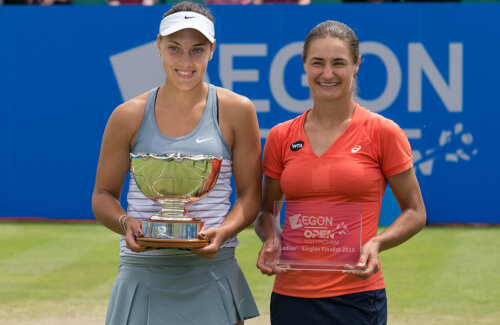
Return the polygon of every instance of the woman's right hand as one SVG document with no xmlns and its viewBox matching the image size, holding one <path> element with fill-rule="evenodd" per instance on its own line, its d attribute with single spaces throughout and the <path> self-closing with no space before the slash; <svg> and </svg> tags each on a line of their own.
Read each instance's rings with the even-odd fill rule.
<svg viewBox="0 0 500 325">
<path fill-rule="evenodd" d="M 280 251 L 280 246 L 281 246 L 279 238 L 275 237 L 274 239 L 269 239 L 264 242 L 259 254 L 257 262 L 257 268 L 260 269 L 261 273 L 270 276 L 276 274 L 285 272 L 285 270 L 273 267 L 273 262 L 275 257 L 279 257 Z"/>
<path fill-rule="evenodd" d="M 144 236 L 142 226 L 142 222 L 134 217 L 129 216 L 124 223 L 126 231 L 125 235 L 126 245 L 127 248 L 134 252 L 144 252 L 152 248 L 146 248 L 141 246 L 137 244 L 136 238 Z"/>
</svg>

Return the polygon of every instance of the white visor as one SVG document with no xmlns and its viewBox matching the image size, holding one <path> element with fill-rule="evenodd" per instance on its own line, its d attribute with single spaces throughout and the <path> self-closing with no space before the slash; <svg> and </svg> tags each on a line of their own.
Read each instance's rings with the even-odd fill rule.
<svg viewBox="0 0 500 325">
<path fill-rule="evenodd" d="M 182 11 L 166 16 L 161 22 L 159 30 L 159 34 L 162 36 L 166 36 L 174 33 L 181 30 L 190 28 L 198 31 L 202 33 L 210 42 L 210 43 L 214 43 L 214 24 L 208 18 L 203 15 L 194 12 L 188 11 Z"/>
</svg>

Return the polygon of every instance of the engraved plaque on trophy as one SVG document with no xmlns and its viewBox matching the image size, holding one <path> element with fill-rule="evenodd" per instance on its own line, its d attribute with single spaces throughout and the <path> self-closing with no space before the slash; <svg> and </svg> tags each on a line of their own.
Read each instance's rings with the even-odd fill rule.
<svg viewBox="0 0 500 325">
<path fill-rule="evenodd" d="M 271 266 L 278 269 L 335 271 L 359 269 L 357 265 L 361 251 L 362 209 L 361 203 L 344 203 L 297 201 L 276 201 L 274 205 L 274 215 L 273 219 L 275 232 L 274 241 L 274 246 L 278 247 Z"/>
<path fill-rule="evenodd" d="M 187 205 L 198 201 L 208 195 L 215 185 L 219 174 L 222 158 L 205 155 L 186 155 L 178 153 L 154 154 L 142 153 L 140 154 L 131 154 L 132 171 L 138 187 L 145 196 L 161 204 L 161 211 L 148 219 L 143 220 L 143 227 L 144 237 L 137 238 L 138 245 L 145 247 L 158 247 L 191 248 L 203 247 L 208 245 L 208 240 L 197 238 L 204 225 L 204 221 L 185 214 Z"/>
</svg>

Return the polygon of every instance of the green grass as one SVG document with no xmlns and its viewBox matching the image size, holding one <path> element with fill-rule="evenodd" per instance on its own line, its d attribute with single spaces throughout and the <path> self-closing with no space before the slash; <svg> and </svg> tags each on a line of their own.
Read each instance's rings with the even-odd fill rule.
<svg viewBox="0 0 500 325">
<path fill-rule="evenodd" d="M 12 223 L 0 223 L 2 235 L 0 239 L 0 319 L 14 321 L 76 316 L 94 313 L 96 309 L 101 313 L 106 310 L 100 306 L 106 306 L 110 290 L 116 276 L 118 261 L 118 236 L 100 225 L 92 224 Z"/>
<path fill-rule="evenodd" d="M 413 239 L 400 246 L 381 254 L 382 267 L 386 280 L 389 310 L 393 323 L 404 324 L 500 324 L 500 274 L 497 270 L 500 265 L 500 228 L 496 227 L 475 228 L 427 227 Z"/>
<path fill-rule="evenodd" d="M 0 324 L 85 324 L 77 319 L 92 319 L 92 323 L 103 323 L 110 291 L 117 274 L 118 258 L 118 235 L 97 224 L 31 223 L 0 223 L 1 234 L 0 241 Z M 381 254 L 381 261 L 386 281 L 389 304 L 390 324 L 500 324 L 500 273 L 496 271 L 500 264 L 500 228 L 428 227 L 409 242 Z M 238 260 L 247 278 L 262 314 L 268 313 L 269 298 L 274 277 L 263 276 L 255 266 L 257 256 L 261 243 L 250 228 L 239 234 L 240 244 L 236 252 Z"/>
</svg>

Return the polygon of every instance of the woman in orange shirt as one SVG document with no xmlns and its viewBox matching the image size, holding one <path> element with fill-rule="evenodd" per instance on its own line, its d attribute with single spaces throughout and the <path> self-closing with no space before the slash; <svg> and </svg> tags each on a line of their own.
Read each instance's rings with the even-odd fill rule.
<svg viewBox="0 0 500 325">
<path fill-rule="evenodd" d="M 311 109 L 294 119 L 277 125 L 269 133 L 264 151 L 263 205 L 255 224 L 255 230 L 263 242 L 257 265 L 263 274 L 276 275 L 271 301 L 271 324 L 387 324 L 387 305 L 384 281 L 378 258 L 379 252 L 399 245 L 420 231 L 426 223 L 426 213 L 419 186 L 412 165 L 411 149 L 406 135 L 396 123 L 364 108 L 355 102 L 356 78 L 360 63 L 359 42 L 353 30 L 341 22 L 327 21 L 316 26 L 306 38 L 302 58 L 314 105 Z M 347 270 L 340 272 L 289 270 L 285 272 L 270 265 L 274 253 L 272 220 L 274 203 L 286 197 L 286 201 L 358 202 L 362 204 L 362 247 L 357 270 Z M 394 223 L 381 234 L 377 234 L 381 202 L 388 182 L 401 208 L 401 213 Z"/>
</svg>

